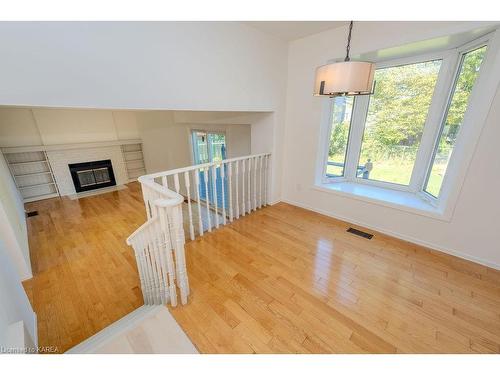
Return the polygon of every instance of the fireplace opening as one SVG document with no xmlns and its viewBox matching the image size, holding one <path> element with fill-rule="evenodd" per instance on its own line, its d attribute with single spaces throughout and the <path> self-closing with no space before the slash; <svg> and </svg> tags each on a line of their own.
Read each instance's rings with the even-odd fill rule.
<svg viewBox="0 0 500 375">
<path fill-rule="evenodd" d="M 116 185 L 116 183 L 113 171 L 111 160 L 104 160 L 81 163 L 71 164 L 68 164 L 76 192 L 81 192 Z"/>
</svg>

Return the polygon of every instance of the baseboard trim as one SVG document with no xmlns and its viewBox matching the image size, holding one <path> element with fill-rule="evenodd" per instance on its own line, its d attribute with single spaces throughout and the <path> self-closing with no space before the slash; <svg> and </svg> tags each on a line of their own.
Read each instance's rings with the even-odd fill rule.
<svg viewBox="0 0 500 375">
<path fill-rule="evenodd" d="M 278 199 L 278 200 L 273 201 L 268 203 L 267 205 L 273 206 L 274 205 L 282 201 Z"/>
<path fill-rule="evenodd" d="M 324 210 L 315 208 L 292 200 L 282 199 L 281 201 L 304 209 L 322 214 L 326 216 L 364 227 L 381 233 L 386 235 L 412 243 L 429 248 L 429 249 L 437 251 L 479 264 L 496 270 L 500 270 L 500 264 L 492 262 L 444 247 L 409 236 L 404 235 L 388 230 L 379 228 L 379 227 L 356 220 L 340 215 L 336 215 Z"/>
</svg>

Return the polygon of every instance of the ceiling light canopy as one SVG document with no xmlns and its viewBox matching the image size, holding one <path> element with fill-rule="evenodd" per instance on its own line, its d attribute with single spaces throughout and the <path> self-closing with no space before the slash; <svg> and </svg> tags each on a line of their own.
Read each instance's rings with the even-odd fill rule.
<svg viewBox="0 0 500 375">
<path fill-rule="evenodd" d="M 350 24 L 346 52 L 346 56 L 343 62 L 334 63 L 321 66 L 316 69 L 316 75 L 314 89 L 314 96 L 326 96 L 330 97 L 341 96 L 368 95 L 373 94 L 375 64 L 370 62 L 350 61 L 349 53 L 350 51 L 350 44 L 353 22 L 352 20 Z"/>
</svg>

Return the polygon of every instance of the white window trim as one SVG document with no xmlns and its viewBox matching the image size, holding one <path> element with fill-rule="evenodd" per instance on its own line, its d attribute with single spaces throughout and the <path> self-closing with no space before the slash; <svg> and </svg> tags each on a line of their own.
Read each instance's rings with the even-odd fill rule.
<svg viewBox="0 0 500 375">
<path fill-rule="evenodd" d="M 315 188 L 319 190 L 363 200 L 436 218 L 447 221 L 451 220 L 455 206 L 476 146 L 500 81 L 500 69 L 494 69 L 500 65 L 500 29 L 489 34 L 457 48 L 440 52 L 377 63 L 377 68 L 439 59 L 443 59 L 440 72 L 427 118 L 420 146 L 409 186 L 399 185 L 380 181 L 359 179 L 352 176 L 354 170 L 352 164 L 356 164 L 361 144 L 364 124 L 367 111 L 353 110 L 348 144 L 344 177 L 326 178 L 325 172 L 331 129 L 332 110 L 331 99 L 324 99 L 322 107 L 319 145 L 315 181 Z M 439 199 L 423 191 L 437 140 L 453 88 L 456 75 L 460 66 L 461 55 L 483 44 L 488 46 L 480 71 L 470 97 L 469 102 L 443 182 Z M 347 193 L 341 187 L 331 188 L 333 184 L 353 184 L 367 184 L 375 187 L 411 193 L 429 205 L 429 209 L 417 209 L 370 197 L 360 197 L 353 193 Z M 369 97 L 358 96 L 354 106 L 368 106 Z M 358 114 L 365 113 L 364 117 Z"/>
<path fill-rule="evenodd" d="M 489 42 L 492 35 L 490 34 L 486 36 L 475 40 L 456 49 L 457 56 L 453 73 L 450 78 L 452 81 L 449 85 L 450 88 L 444 98 L 440 111 L 440 117 L 437 126 L 434 130 L 433 139 L 433 143 L 430 156 L 427 160 L 426 173 L 419 190 L 426 198 L 434 204 L 438 205 L 440 199 L 427 192 L 425 189 L 430 176 L 435 154 L 443 126 L 447 116 L 456 87 L 464 55 L 484 45 L 488 45 L 481 69 L 477 78 L 469 99 L 469 103 L 465 113 L 464 114 L 464 119 L 465 121 L 465 116 L 471 106 L 473 93 L 477 90 L 478 83 L 490 48 Z M 454 154 L 457 150 L 458 139 L 461 138 L 461 133 L 464 125 L 463 123 L 457 134 L 457 144 L 455 144 L 450 162 L 454 159 Z M 449 164 L 447 170 L 443 179 L 441 191 L 442 192 L 445 186 L 445 182 L 449 171 Z"/>
</svg>

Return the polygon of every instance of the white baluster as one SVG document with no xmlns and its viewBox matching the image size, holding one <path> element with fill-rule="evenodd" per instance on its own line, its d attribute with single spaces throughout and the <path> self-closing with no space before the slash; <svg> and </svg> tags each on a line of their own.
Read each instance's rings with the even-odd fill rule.
<svg viewBox="0 0 500 375">
<path fill-rule="evenodd" d="M 207 219 L 208 227 L 208 231 L 211 232 L 211 228 L 212 228 L 211 224 L 209 196 L 208 184 L 209 176 L 209 167 L 206 167 L 204 171 L 204 179 L 205 189 L 206 207 Z"/>
<path fill-rule="evenodd" d="M 251 158 L 248 158 L 247 161 L 247 167 L 248 174 L 247 178 L 248 182 L 248 187 L 247 198 L 248 196 L 247 205 L 247 212 L 250 213 L 251 213 L 252 209 L 251 202 L 252 202 L 251 191 L 251 176 L 252 162 Z"/>
<path fill-rule="evenodd" d="M 152 251 L 151 250 L 149 238 L 147 231 L 145 231 L 144 236 L 145 250 L 149 264 L 150 269 L 151 281 L 151 295 L 152 303 L 157 305 L 158 301 L 156 298 L 157 291 L 158 285 L 155 266 L 154 255 Z"/>
<path fill-rule="evenodd" d="M 140 256 L 141 249 L 140 248 L 137 237 L 135 237 L 132 242 L 132 247 L 133 247 L 137 265 L 140 282 L 141 288 L 143 295 L 144 302 L 147 303 L 146 298 L 146 292 L 145 294 L 146 289 L 145 274 L 142 260 Z"/>
<path fill-rule="evenodd" d="M 206 211 L 209 230 L 212 226 L 212 220 L 209 193 L 209 186 L 212 190 L 213 198 L 212 204 L 215 212 L 215 226 L 219 227 L 220 223 L 227 224 L 227 218 L 231 222 L 269 204 L 269 185 L 270 154 L 251 156 L 237 160 L 227 160 L 218 164 L 213 163 L 203 168 L 203 182 L 200 177 L 201 170 L 196 166 L 181 169 L 178 173 L 166 172 L 163 177 L 141 176 L 142 195 L 147 209 L 148 222 L 126 241 L 133 247 L 145 304 L 171 303 L 174 307 L 177 303 L 176 285 L 180 290 L 181 304 L 187 303 L 189 292 L 189 282 L 187 274 L 184 244 L 185 240 L 183 221 L 183 202 L 163 207 L 164 202 L 173 201 L 171 194 L 162 189 L 168 189 L 168 175 L 172 176 L 170 183 L 175 191 L 180 195 L 181 183 L 179 173 L 184 173 L 184 183 L 186 187 L 189 219 L 189 233 L 192 241 L 195 237 L 195 225 L 199 226 L 199 234 L 203 236 L 204 230 L 200 187 L 204 187 L 206 194 Z M 198 216 L 198 224 L 193 222 L 193 203 L 191 197 L 194 193 L 193 199 L 197 198 Z M 221 188 L 221 205 L 222 221 L 219 220 L 219 204 L 217 191 Z M 191 191 L 191 171 L 194 171 L 196 194 Z M 222 186 L 218 186 L 217 168 L 220 168 L 219 175 Z M 240 171 L 241 173 L 241 193 L 240 189 Z"/>
<path fill-rule="evenodd" d="M 233 163 L 229 161 L 228 166 L 228 176 L 227 176 L 229 183 L 228 181 L 229 187 L 228 186 L 229 200 L 229 219 L 231 223 L 233 220 L 233 202 L 232 195 L 233 197 L 232 190 L 232 167 Z"/>
<path fill-rule="evenodd" d="M 190 237 L 191 240 L 194 240 L 195 237 L 194 232 L 194 228 L 192 214 L 190 187 L 190 184 L 189 171 L 185 171 L 187 172 L 184 172 L 185 184 L 187 192 L 188 208 L 189 223 Z"/>
<path fill-rule="evenodd" d="M 141 252 L 140 257 L 141 255 L 142 262 L 144 269 L 146 283 L 145 294 L 145 303 L 149 305 L 153 304 L 152 295 L 152 285 L 151 270 L 149 260 L 147 254 L 145 242 L 144 233 L 139 234 L 139 240 Z"/>
<path fill-rule="evenodd" d="M 261 208 L 262 208 L 262 180 L 263 176 L 262 172 L 263 162 L 263 156 L 260 156 L 259 159 L 259 186 L 258 207 Z"/>
<path fill-rule="evenodd" d="M 266 207 L 269 203 L 269 189 L 268 191 L 269 185 L 269 180 L 268 182 L 269 175 L 269 171 L 268 173 L 269 167 L 269 161 L 270 155 L 266 155 L 265 162 L 265 174 L 264 187 L 265 203 Z"/>
<path fill-rule="evenodd" d="M 238 219 L 240 215 L 239 202 L 239 161 L 237 161 L 239 160 L 235 161 L 235 201 L 236 215 L 236 219 Z"/>
<path fill-rule="evenodd" d="M 138 247 L 140 262 L 142 266 L 144 276 L 145 286 L 143 290 L 143 295 L 145 304 L 151 304 L 149 297 L 150 294 L 149 289 L 149 276 L 147 268 L 147 265 L 144 252 L 144 246 L 142 240 L 142 233 L 137 236 Z"/>
<path fill-rule="evenodd" d="M 160 198 L 160 194 L 157 192 L 153 190 L 151 190 L 150 203 L 151 208 L 152 212 L 153 218 L 157 216 L 157 208 L 154 203 L 156 200 Z"/>
<path fill-rule="evenodd" d="M 168 276 L 169 284 L 169 288 L 170 302 L 172 306 L 177 306 L 177 298 L 175 284 L 175 268 L 173 260 L 172 251 L 172 242 L 171 235 L 172 237 L 171 222 L 170 224 L 171 218 L 168 217 L 167 210 L 164 208 L 160 208 L 160 219 L 162 230 L 164 234 L 164 251 L 167 267 Z"/>
<path fill-rule="evenodd" d="M 177 264 L 176 266 L 178 286 L 181 293 L 181 304 L 187 304 L 187 297 L 189 293 L 189 286 L 186 268 L 184 245 L 183 220 L 182 217 L 182 208 L 180 205 L 175 207 L 169 207 L 168 210 L 173 223 L 173 229 L 172 234 L 174 237 L 174 245 L 175 257 Z"/>
<path fill-rule="evenodd" d="M 154 234 L 151 226 L 148 226 L 146 231 L 148 239 L 148 245 L 150 256 L 152 260 L 153 268 L 153 272 L 155 285 L 154 292 L 154 300 L 156 304 L 162 303 L 161 297 L 162 293 L 162 274 L 161 272 L 159 255 L 154 238 Z"/>
<path fill-rule="evenodd" d="M 195 175 L 196 189 L 196 193 L 198 212 L 198 217 L 199 233 L 202 237 L 204 230 L 203 232 L 202 212 L 201 206 L 200 191 L 200 180 L 199 175 L 200 171 L 199 169 L 195 169 L 194 171 Z"/>
<path fill-rule="evenodd" d="M 257 188 L 256 190 L 257 184 L 257 159 L 255 158 L 253 158 L 254 171 L 253 184 L 253 210 L 256 211 L 257 207 Z"/>
<path fill-rule="evenodd" d="M 242 161 L 241 159 L 242 165 L 242 216 L 245 216 L 246 214 L 245 194 L 245 187 L 246 189 L 245 180 L 245 159 L 243 159 Z"/>
<path fill-rule="evenodd" d="M 148 193 L 147 195 L 148 188 L 144 185 L 141 184 L 142 193 L 146 211 L 147 217 L 148 219 L 152 217 L 151 214 L 148 198 Z"/>
<path fill-rule="evenodd" d="M 174 183 L 175 189 L 178 194 L 180 194 L 180 186 L 178 173 L 174 174 Z"/>
<path fill-rule="evenodd" d="M 160 218 L 153 223 L 154 238 L 159 256 L 162 280 L 161 290 L 162 298 L 162 303 L 166 303 L 169 301 L 168 278 L 168 274 L 165 253 L 163 244 L 164 242 L 164 238 L 161 225 Z"/>
<path fill-rule="evenodd" d="M 226 225 L 226 213 L 225 194 L 225 164 L 221 163 L 219 169 L 220 167 L 221 185 L 221 194 L 222 202 L 221 200 L 222 208 L 223 225 Z"/>
<path fill-rule="evenodd" d="M 219 224 L 218 205 L 218 197 L 217 192 L 216 179 L 217 175 L 216 174 L 216 167 L 214 164 L 212 167 L 212 181 L 213 197 L 213 201 L 215 209 L 215 224 L 216 228 L 219 228 Z"/>
</svg>

